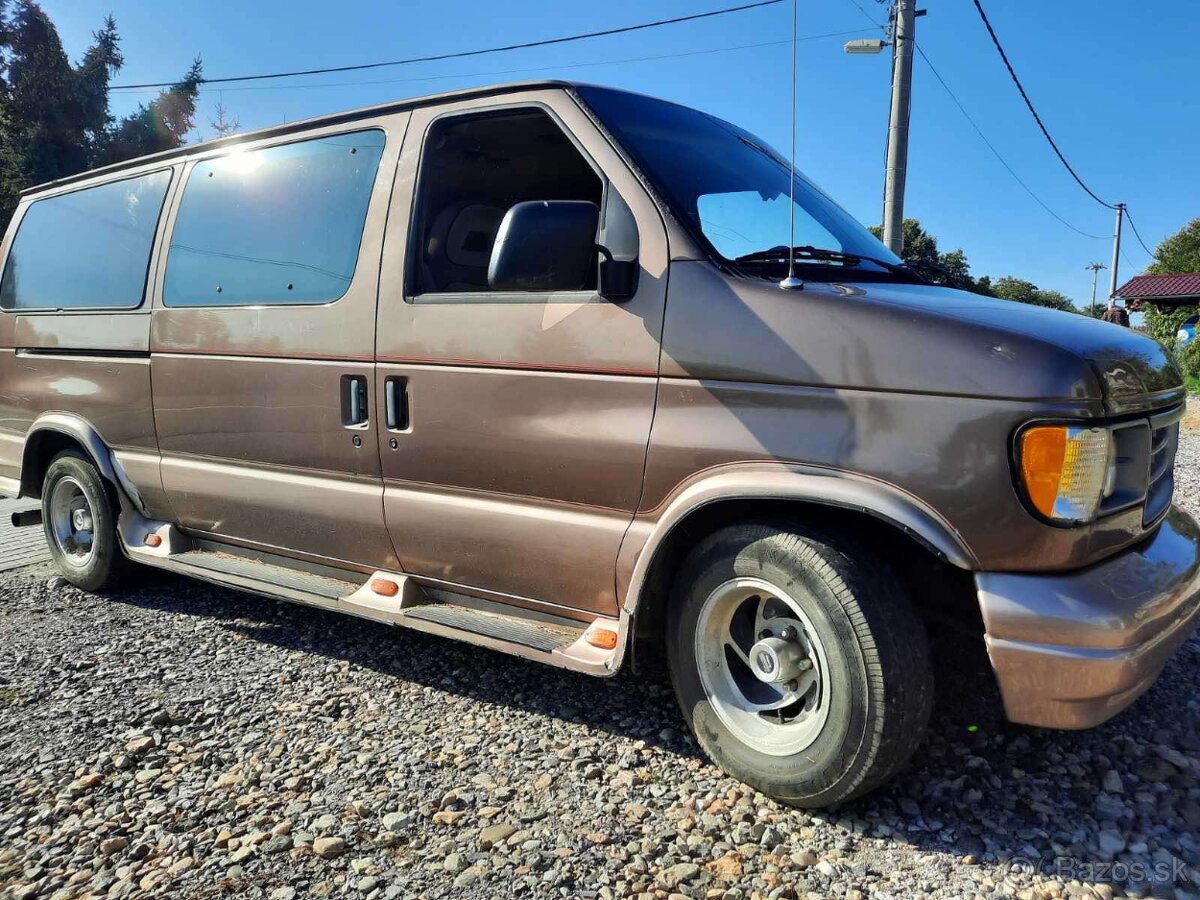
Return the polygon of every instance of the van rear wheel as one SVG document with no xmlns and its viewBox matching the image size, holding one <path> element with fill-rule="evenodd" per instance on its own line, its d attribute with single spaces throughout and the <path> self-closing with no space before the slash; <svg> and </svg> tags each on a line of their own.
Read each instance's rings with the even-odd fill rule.
<svg viewBox="0 0 1200 900">
<path fill-rule="evenodd" d="M 825 807 L 840 804 L 868 792 L 891 777 L 908 761 L 923 736 L 932 704 L 932 673 L 925 631 L 901 585 L 889 568 L 850 538 L 809 529 L 763 524 L 728 527 L 703 540 L 685 560 L 677 578 L 669 615 L 668 657 L 676 694 L 684 714 L 703 750 L 730 775 L 781 801 L 801 807 Z"/>
<path fill-rule="evenodd" d="M 117 511 L 110 489 L 89 459 L 74 451 L 65 451 L 54 458 L 47 469 L 42 488 L 43 527 L 52 558 L 61 575 L 72 584 L 87 591 L 99 591 L 114 585 L 125 572 L 128 564 L 120 548 L 116 529 Z"/>
</svg>

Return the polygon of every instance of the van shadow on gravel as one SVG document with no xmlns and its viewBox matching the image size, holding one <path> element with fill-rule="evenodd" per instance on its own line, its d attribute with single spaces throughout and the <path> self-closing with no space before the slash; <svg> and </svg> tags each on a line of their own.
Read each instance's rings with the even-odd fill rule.
<svg viewBox="0 0 1200 900">
<path fill-rule="evenodd" d="M 148 568 L 138 588 L 115 591 L 107 599 L 148 609 L 206 617 L 261 643 L 351 663 L 383 674 L 483 702 L 498 704 L 576 722 L 696 758 L 703 758 L 677 708 L 664 657 L 651 645 L 638 647 L 634 666 L 627 664 L 614 678 L 596 678 L 441 637 L 287 602 L 262 598 Z M 944 732 L 1005 728 L 998 692 L 982 644 L 948 632 L 931 640 L 938 690 L 930 729 Z M 636 718 L 656 727 L 652 733 L 643 728 L 632 732 L 613 723 L 609 714 L 614 707 L 626 710 L 623 719 Z M 528 682 L 528 690 L 513 696 L 513 682 Z M 665 739 L 658 734 L 663 728 L 672 730 Z"/>
<path fill-rule="evenodd" d="M 1154 788 L 1138 767 L 1158 760 L 1152 748 L 1182 741 L 1199 730 L 1194 695 L 1200 650 L 1195 640 L 1186 644 L 1156 687 L 1125 713 L 1101 727 L 1083 732 L 1054 732 L 1011 725 L 1005 721 L 982 643 L 948 633 L 935 635 L 932 644 L 939 690 L 927 738 L 908 768 L 885 787 L 841 809 L 816 815 L 860 834 L 981 861 L 1029 858 L 1045 865 L 1065 856 L 1076 861 L 1097 861 L 1097 838 L 1102 830 L 1145 833 L 1150 827 L 1187 830 L 1175 809 L 1135 799 L 1135 791 Z M 352 664 L 389 676 L 474 700 L 547 716 L 651 745 L 679 756 L 703 759 L 679 714 L 662 661 L 640 653 L 637 671 L 624 670 L 612 679 L 597 679 L 426 634 L 242 594 L 156 571 L 137 589 L 113 593 L 113 602 L 172 613 L 203 617 L 261 643 Z M 1196 782 L 1184 772 L 1169 770 L 1165 775 L 1180 797 Z M 1108 796 L 1101 786 L 1112 771 L 1125 783 L 1124 795 Z M 1109 798 L 1107 807 L 1097 808 L 1101 797 Z M 725 779 L 721 791 L 737 785 Z"/>
</svg>

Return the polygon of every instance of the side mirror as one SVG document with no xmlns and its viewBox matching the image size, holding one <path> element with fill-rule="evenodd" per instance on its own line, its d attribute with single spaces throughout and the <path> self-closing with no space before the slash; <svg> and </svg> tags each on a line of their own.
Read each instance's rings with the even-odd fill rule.
<svg viewBox="0 0 1200 900">
<path fill-rule="evenodd" d="M 599 209 L 596 204 L 585 201 L 527 201 L 512 206 L 502 219 L 491 253 L 488 270 L 488 284 L 491 289 L 502 291 L 572 291 L 585 289 L 594 270 L 597 250 L 596 240 L 599 223 Z"/>
</svg>

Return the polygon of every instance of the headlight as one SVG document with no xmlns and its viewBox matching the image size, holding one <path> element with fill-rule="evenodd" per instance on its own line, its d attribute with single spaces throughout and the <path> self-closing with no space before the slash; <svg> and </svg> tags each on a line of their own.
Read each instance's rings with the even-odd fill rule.
<svg viewBox="0 0 1200 900">
<path fill-rule="evenodd" d="M 1020 475 L 1029 501 L 1045 518 L 1066 523 L 1088 522 L 1094 519 L 1105 496 L 1114 490 L 1116 475 L 1116 457 L 1112 435 L 1108 429 L 1053 425 L 1041 425 L 1026 428 L 1019 437 L 1019 461 Z"/>
</svg>

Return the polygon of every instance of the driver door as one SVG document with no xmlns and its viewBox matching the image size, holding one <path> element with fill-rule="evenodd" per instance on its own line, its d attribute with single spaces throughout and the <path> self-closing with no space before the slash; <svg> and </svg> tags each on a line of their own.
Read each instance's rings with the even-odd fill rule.
<svg viewBox="0 0 1200 900">
<path fill-rule="evenodd" d="M 615 564 L 620 543 L 638 505 L 656 392 L 668 262 L 666 231 L 656 207 L 606 139 L 565 90 L 534 90 L 501 98 L 477 98 L 414 111 L 399 165 L 384 248 L 378 316 L 376 389 L 386 522 L 404 571 L 429 584 L 518 605 L 610 615 L 616 613 Z M 500 221 L 511 206 L 529 200 L 584 200 L 601 204 L 617 191 L 637 220 L 640 268 L 636 293 L 621 303 L 606 300 L 593 285 L 582 291 L 498 292 L 488 287 L 488 264 Z"/>
</svg>

